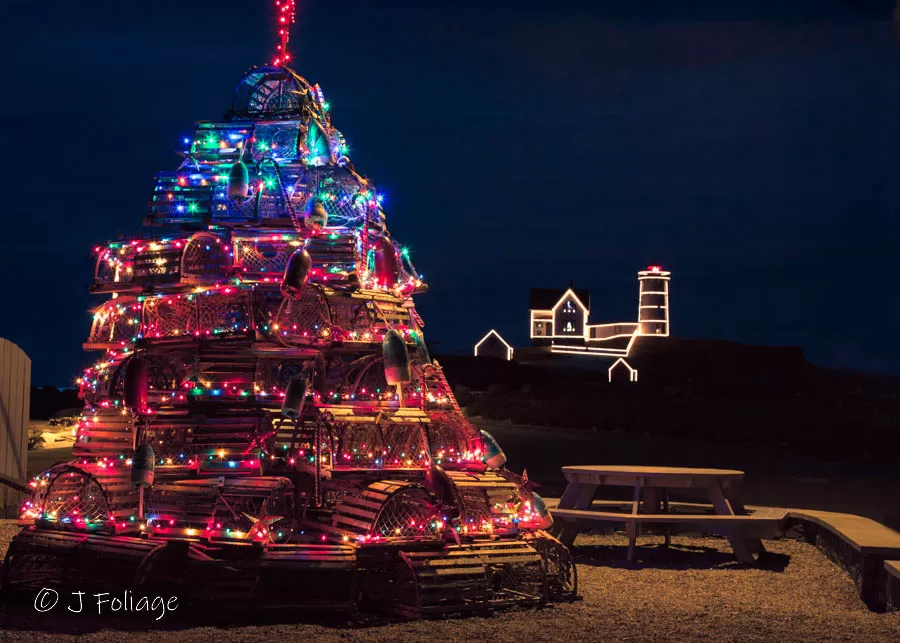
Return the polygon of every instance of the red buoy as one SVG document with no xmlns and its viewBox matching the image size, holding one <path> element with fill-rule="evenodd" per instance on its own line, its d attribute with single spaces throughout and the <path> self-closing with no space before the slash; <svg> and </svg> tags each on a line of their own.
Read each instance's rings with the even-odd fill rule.
<svg viewBox="0 0 900 643">
<path fill-rule="evenodd" d="M 145 488 L 153 485 L 155 477 L 155 454 L 150 444 L 145 442 L 137 447 L 132 458 L 132 466 L 130 475 L 132 486 L 136 488 Z"/>
<path fill-rule="evenodd" d="M 145 361 L 139 357 L 133 357 L 126 366 L 124 388 L 124 398 L 125 406 L 134 412 L 139 413 L 147 409 L 148 405 L 148 391 L 149 387 L 147 366 Z"/>
<path fill-rule="evenodd" d="M 399 271 L 399 266 L 396 249 L 390 239 L 383 237 L 376 242 L 374 250 L 375 262 L 375 275 L 378 285 L 393 287 L 397 282 Z"/>
</svg>

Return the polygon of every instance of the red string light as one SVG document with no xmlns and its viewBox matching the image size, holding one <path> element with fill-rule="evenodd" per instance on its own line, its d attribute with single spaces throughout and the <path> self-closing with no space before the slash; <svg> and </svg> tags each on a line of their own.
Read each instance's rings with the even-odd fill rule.
<svg viewBox="0 0 900 643">
<path fill-rule="evenodd" d="M 290 36 L 290 31 L 291 27 L 294 23 L 296 15 L 296 0 L 275 0 L 276 14 L 276 23 L 277 35 L 281 42 L 277 46 L 277 55 L 273 61 L 273 65 L 287 64 L 291 57 L 287 50 L 287 46 Z"/>
</svg>

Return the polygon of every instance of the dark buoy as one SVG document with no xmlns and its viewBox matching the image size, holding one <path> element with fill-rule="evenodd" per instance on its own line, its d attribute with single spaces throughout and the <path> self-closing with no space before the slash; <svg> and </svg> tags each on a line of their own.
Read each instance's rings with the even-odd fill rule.
<svg viewBox="0 0 900 643">
<path fill-rule="evenodd" d="M 319 393 L 320 397 L 324 398 L 327 386 L 327 366 L 324 358 L 321 353 L 317 356 L 313 374 L 313 385 L 315 390 Z"/>
<path fill-rule="evenodd" d="M 392 287 L 396 284 L 399 272 L 399 267 L 396 250 L 392 242 L 387 237 L 382 237 L 377 242 L 374 249 L 375 267 L 375 274 L 378 285 Z"/>
<path fill-rule="evenodd" d="M 291 296 L 299 296 L 303 291 L 308 281 L 310 271 L 312 262 L 309 254 L 305 248 L 300 248 L 291 255 L 284 273 L 282 284 L 282 288 Z"/>
<path fill-rule="evenodd" d="M 281 412 L 284 417 L 291 419 L 296 419 L 300 417 L 302 413 L 303 405 L 307 392 L 307 374 L 301 374 L 292 378 L 288 385 L 282 405 Z"/>
<path fill-rule="evenodd" d="M 408 351 L 405 343 L 400 333 L 392 329 L 385 334 L 382 347 L 383 353 L 385 375 L 388 385 L 394 385 L 411 381 L 411 375 Z"/>
<path fill-rule="evenodd" d="M 227 191 L 228 197 L 232 199 L 244 199 L 248 196 L 249 190 L 249 174 L 248 169 L 242 160 L 238 160 L 231 168 L 228 176 Z"/>
<path fill-rule="evenodd" d="M 534 511 L 541 519 L 538 525 L 538 529 L 549 529 L 553 522 L 553 517 L 550 513 L 550 511 L 547 507 L 547 503 L 538 494 L 534 493 L 534 501 L 533 503 Z"/>
<path fill-rule="evenodd" d="M 416 348 L 419 352 L 420 355 L 427 366 L 432 368 L 434 367 L 430 364 L 431 360 L 428 350 L 423 337 L 422 333 L 419 331 L 411 333 L 413 337 Z"/>
<path fill-rule="evenodd" d="M 483 439 L 485 450 L 485 462 L 489 468 L 497 469 L 504 465 L 507 461 L 505 454 L 494 436 L 484 430 L 480 431 Z"/>
<path fill-rule="evenodd" d="M 133 455 L 131 469 L 131 481 L 133 487 L 140 488 L 144 488 L 152 486 L 155 478 L 155 454 L 151 446 L 145 442 L 138 446 Z"/>
<path fill-rule="evenodd" d="M 124 394 L 124 400 L 125 406 L 133 412 L 138 413 L 142 412 L 148 408 L 148 373 L 146 363 L 142 358 L 135 356 L 129 361 L 125 371 Z"/>
<path fill-rule="evenodd" d="M 318 231 L 324 228 L 327 224 L 328 218 L 328 214 L 323 201 L 318 197 L 311 197 L 307 202 L 304 215 L 304 223 L 309 228 Z"/>
<path fill-rule="evenodd" d="M 370 219 L 368 225 L 368 229 L 372 235 L 378 238 L 382 237 L 386 231 L 386 218 L 384 212 L 379 208 L 375 216 Z"/>
<path fill-rule="evenodd" d="M 303 123 L 298 123 L 297 138 L 298 156 L 305 157 L 308 153 L 308 126 Z"/>
<path fill-rule="evenodd" d="M 446 505 L 453 504 L 455 500 L 455 487 L 443 468 L 434 463 L 426 474 L 426 486 L 431 493 L 436 497 L 439 502 Z"/>
</svg>

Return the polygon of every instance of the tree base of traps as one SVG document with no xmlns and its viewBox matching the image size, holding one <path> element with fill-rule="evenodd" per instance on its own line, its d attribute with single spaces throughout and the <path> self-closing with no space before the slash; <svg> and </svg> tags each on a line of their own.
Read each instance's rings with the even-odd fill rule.
<svg viewBox="0 0 900 643">
<path fill-rule="evenodd" d="M 32 526 L 24 529 L 12 542 L 0 571 L 0 588 L 5 596 L 32 598 L 45 587 L 61 592 L 122 593 L 178 597 L 180 614 L 204 613 L 209 609 L 239 611 L 283 610 L 354 613 L 358 611 L 409 618 L 420 618 L 533 606 L 578 599 L 576 567 L 567 548 L 545 532 L 532 532 L 517 538 L 468 539 L 459 542 L 436 539 L 386 539 L 371 543 L 311 544 L 212 543 L 207 541 L 175 540 L 50 530 Z"/>
</svg>

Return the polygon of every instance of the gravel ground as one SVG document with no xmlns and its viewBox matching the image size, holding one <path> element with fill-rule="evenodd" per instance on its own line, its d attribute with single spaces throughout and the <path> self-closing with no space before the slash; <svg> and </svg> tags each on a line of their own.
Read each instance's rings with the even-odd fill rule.
<svg viewBox="0 0 900 643">
<path fill-rule="evenodd" d="M 299 623 L 245 621 L 226 628 L 205 626 L 168 617 L 157 623 L 144 613 L 124 617 L 64 616 L 58 611 L 39 615 L 28 603 L 0 606 L 0 641 L 37 640 L 65 640 L 82 633 L 81 640 L 157 640 L 162 630 L 179 641 L 256 641 L 274 638 L 326 641 L 447 641 L 451 640 L 538 641 L 669 641 L 740 640 L 879 641 L 900 640 L 900 612 L 876 615 L 863 605 L 849 576 L 812 546 L 789 538 L 765 542 L 769 553 L 762 568 L 748 568 L 735 562 L 726 541 L 717 538 L 675 537 L 668 552 L 660 547 L 661 538 L 649 536 L 642 538 L 641 561 L 634 570 L 624 566 L 625 536 L 614 535 L 582 536 L 576 541 L 580 592 L 585 600 L 536 610 L 499 613 L 491 617 L 471 617 L 434 621 L 394 622 L 360 619 L 351 621 Z M 0 521 L 0 553 L 17 530 L 13 523 Z"/>
</svg>

